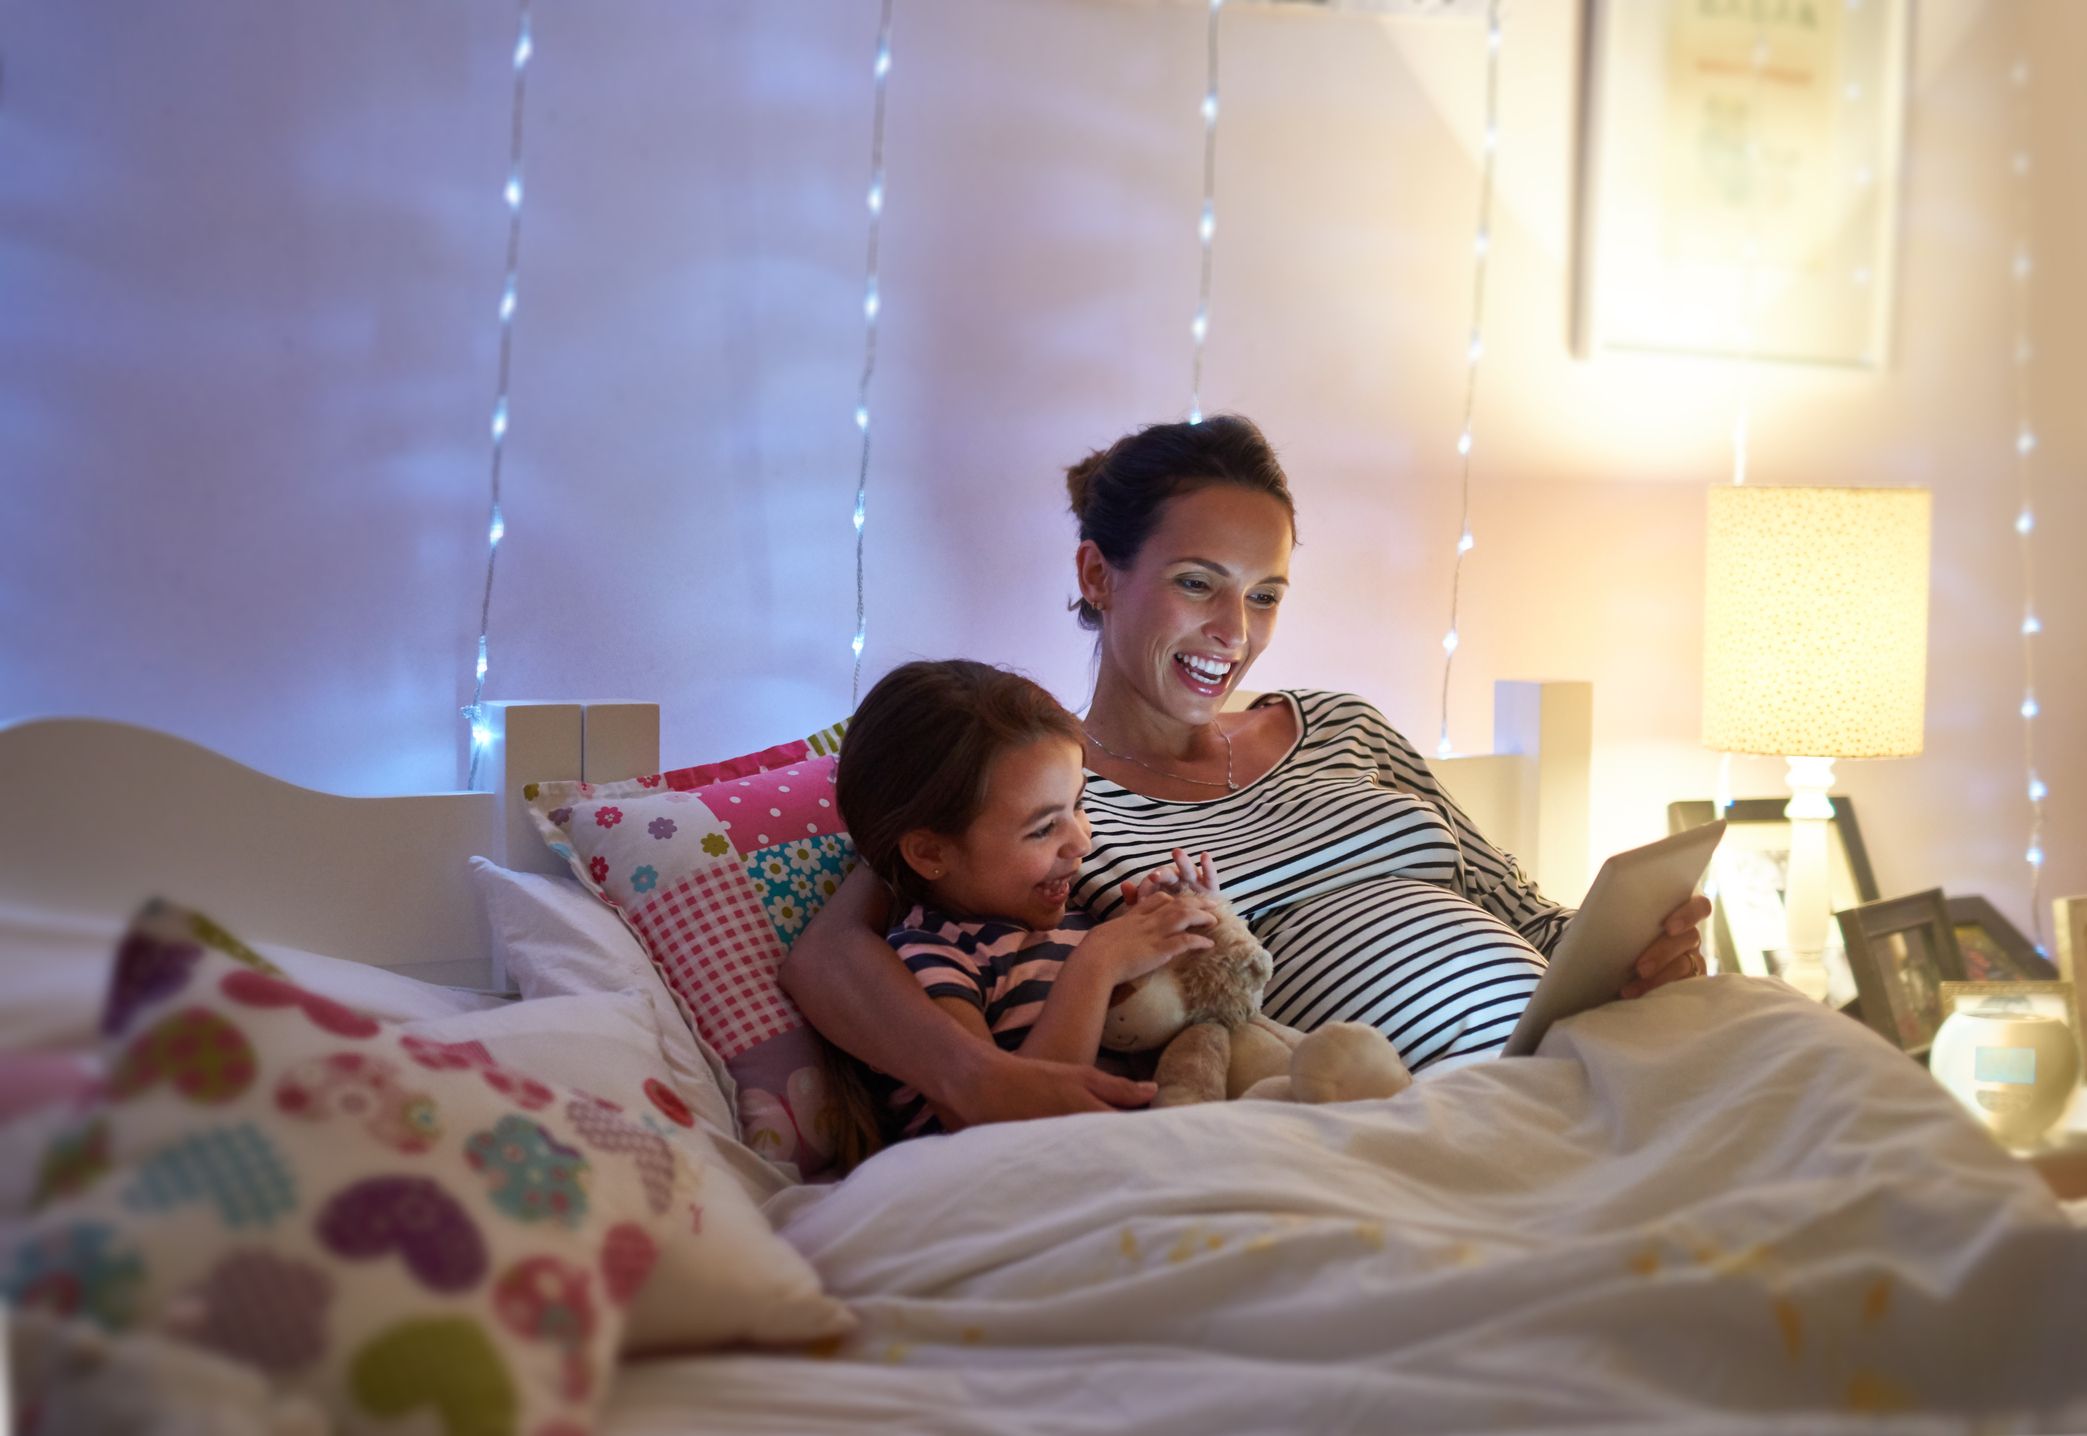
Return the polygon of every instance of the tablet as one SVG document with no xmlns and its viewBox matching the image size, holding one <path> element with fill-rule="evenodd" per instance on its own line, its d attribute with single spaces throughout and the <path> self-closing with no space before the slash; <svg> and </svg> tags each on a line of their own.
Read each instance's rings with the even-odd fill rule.
<svg viewBox="0 0 2087 1436">
<path fill-rule="evenodd" d="M 1503 1051 L 1506 1056 L 1531 1055 L 1552 1023 L 1613 1001 L 1630 977 L 1632 965 L 1657 935 L 1666 916 L 1687 901 L 1694 892 L 1726 827 L 1722 819 L 1610 857 L 1603 865 L 1585 899 L 1550 956 L 1549 965 Z"/>
</svg>

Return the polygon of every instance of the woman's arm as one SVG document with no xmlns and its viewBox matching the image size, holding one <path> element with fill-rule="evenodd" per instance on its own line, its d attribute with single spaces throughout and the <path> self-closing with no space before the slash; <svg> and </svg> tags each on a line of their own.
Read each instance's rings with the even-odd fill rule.
<svg viewBox="0 0 2087 1436">
<path fill-rule="evenodd" d="M 1084 1066 L 1074 1066 L 1005 1053 L 959 1026 L 930 999 L 883 938 L 890 905 L 881 885 L 859 865 L 797 940 L 779 971 L 780 984 L 824 1037 L 861 1060 L 915 1087 L 960 1125 L 1143 1105 L 1157 1089 Z"/>
</svg>

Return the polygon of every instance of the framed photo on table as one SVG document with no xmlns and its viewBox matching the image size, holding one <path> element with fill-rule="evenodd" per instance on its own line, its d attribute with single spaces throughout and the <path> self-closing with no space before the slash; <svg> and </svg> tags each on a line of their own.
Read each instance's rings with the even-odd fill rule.
<svg viewBox="0 0 2087 1436">
<path fill-rule="evenodd" d="M 1713 953 L 1718 971 L 1780 977 L 1787 943 L 1786 903 L 1791 823 L 1784 815 L 1787 798 L 1740 799 L 1726 808 L 1727 832 L 1713 858 L 1705 889 L 1712 900 Z M 1828 891 L 1831 908 L 1838 911 L 1876 900 L 1879 894 L 1850 798 L 1833 796 L 1835 812 L 1828 833 Z M 1858 994 L 1838 932 L 1829 927 L 1827 952 L 1828 1000 L 1836 1007 L 1847 1006 Z M 1717 811 L 1709 799 L 1672 802 L 1667 810 L 1670 834 L 1711 822 Z"/>
<path fill-rule="evenodd" d="M 1587 0 L 1574 342 L 1582 357 L 1629 350 L 1882 368 L 1888 356 L 1910 29 L 1910 0 L 1765 4 L 1739 0 Z"/>
<path fill-rule="evenodd" d="M 1965 981 L 1950 915 L 1940 888 L 1865 905 L 1835 913 L 1858 991 L 1860 1015 L 1868 1025 L 1914 1057 L 1925 1055 L 1944 1017 L 1943 984 Z"/>
<path fill-rule="evenodd" d="M 2083 985 L 2087 983 L 2087 940 L 2087 894 L 2053 899 L 2052 909 L 2058 958 L 2057 964 L 2061 978 Z"/>
<path fill-rule="evenodd" d="M 2057 966 L 2037 951 L 2033 943 L 2001 915 L 1991 902 L 1980 896 L 1951 896 L 1945 900 L 1968 983 L 1996 983 L 2058 980 Z"/>
</svg>

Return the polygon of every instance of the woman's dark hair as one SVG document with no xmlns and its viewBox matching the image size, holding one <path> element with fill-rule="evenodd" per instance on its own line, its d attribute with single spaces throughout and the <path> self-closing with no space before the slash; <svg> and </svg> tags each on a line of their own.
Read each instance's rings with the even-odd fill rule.
<svg viewBox="0 0 2087 1436">
<path fill-rule="evenodd" d="M 1078 521 L 1080 539 L 1095 542 L 1105 560 L 1117 570 L 1129 568 L 1156 527 L 1164 504 L 1175 497 L 1219 484 L 1232 484 L 1267 494 L 1281 503 L 1295 534 L 1295 510 L 1288 484 L 1274 451 L 1256 425 L 1239 415 L 1217 415 L 1195 423 L 1182 422 L 1150 425 L 1068 467 L 1066 478 L 1071 510 Z M 1102 614 L 1082 597 L 1070 603 L 1084 629 L 1099 630 Z"/>
<path fill-rule="evenodd" d="M 1081 743 L 1081 725 L 1044 688 L 1019 674 L 970 660 L 914 661 L 891 671 L 874 686 L 848 723 L 837 765 L 835 799 L 860 858 L 907 903 L 923 900 L 926 886 L 900 853 L 900 839 L 917 828 L 952 836 L 963 834 L 983 808 L 991 765 L 999 753 L 1047 735 Z"/>
</svg>

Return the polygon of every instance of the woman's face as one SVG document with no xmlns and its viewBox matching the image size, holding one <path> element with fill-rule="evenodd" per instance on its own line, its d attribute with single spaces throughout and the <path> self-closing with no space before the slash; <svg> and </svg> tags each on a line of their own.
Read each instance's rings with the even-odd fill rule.
<svg viewBox="0 0 2087 1436">
<path fill-rule="evenodd" d="M 1111 568 L 1090 541 L 1080 547 L 1082 594 L 1103 609 L 1102 662 L 1097 699 L 1113 684 L 1172 718 L 1191 725 L 1209 723 L 1273 636 L 1279 605 L 1287 588 L 1293 530 L 1283 504 L 1264 492 L 1222 482 L 1168 500 L 1153 532 L 1128 569 Z"/>
</svg>

